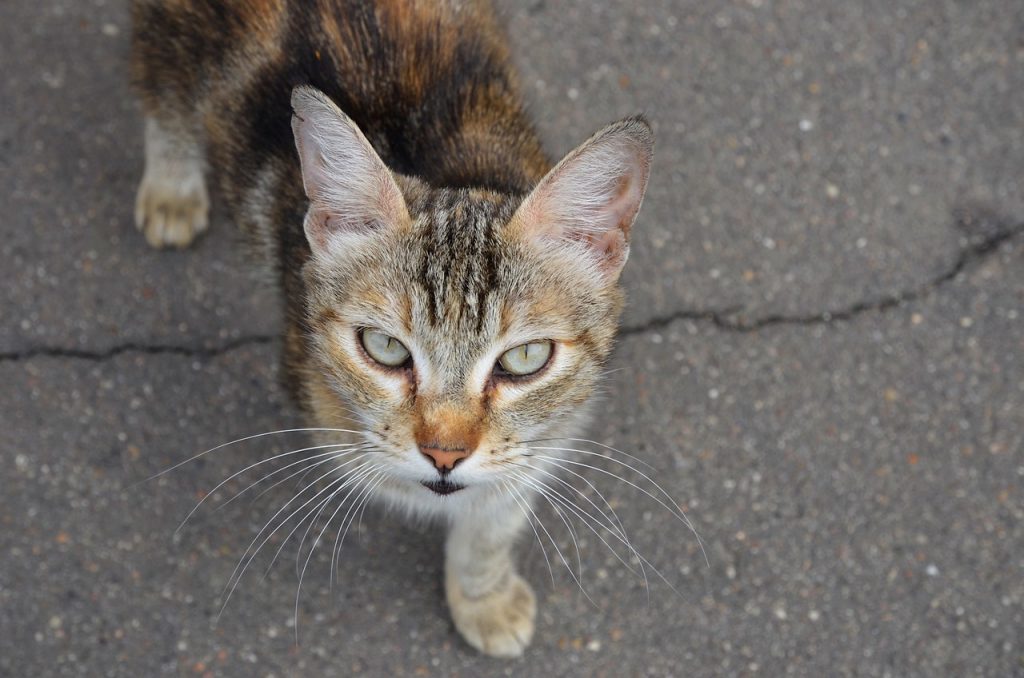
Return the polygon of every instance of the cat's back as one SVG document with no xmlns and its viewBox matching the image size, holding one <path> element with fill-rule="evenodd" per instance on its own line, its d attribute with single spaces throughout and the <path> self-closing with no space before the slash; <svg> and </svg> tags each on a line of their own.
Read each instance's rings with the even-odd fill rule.
<svg viewBox="0 0 1024 678">
<path fill-rule="evenodd" d="M 150 68 L 148 73 L 135 72 L 143 86 L 171 79 L 182 93 L 199 94 L 213 81 L 243 76 L 237 69 L 265 70 L 276 67 L 313 77 L 328 72 L 331 79 L 344 80 L 354 99 L 400 95 L 415 98 L 431 80 L 472 76 L 476 66 L 493 67 L 506 59 L 505 45 L 487 1 L 476 0 L 132 0 L 133 24 L 139 49 L 134 55 L 133 68 Z M 162 65 L 169 73 L 165 75 L 155 70 Z"/>
<path fill-rule="evenodd" d="M 475 1 L 357 0 L 135 0 L 133 7 L 135 32 L 132 71 L 146 107 L 171 106 L 182 111 L 197 111 L 214 136 L 240 148 L 258 148 L 264 153 L 292 155 L 289 97 L 294 85 L 310 84 L 326 93 L 357 123 L 392 169 L 447 183 L 464 183 L 443 167 L 430 167 L 429 156 L 472 128 L 529 127 L 519 112 L 518 97 L 505 43 L 488 3 Z"/>
</svg>

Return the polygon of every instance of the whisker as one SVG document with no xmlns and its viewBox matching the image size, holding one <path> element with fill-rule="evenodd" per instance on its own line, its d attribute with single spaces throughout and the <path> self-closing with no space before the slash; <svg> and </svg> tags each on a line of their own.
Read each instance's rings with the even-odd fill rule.
<svg viewBox="0 0 1024 678">
<path fill-rule="evenodd" d="M 347 444 L 332 444 L 304 448 L 276 455 L 252 464 L 234 473 L 219 483 L 200 500 L 186 516 L 175 531 L 176 535 L 201 506 L 218 490 L 233 479 L 258 466 L 283 457 L 319 449 L 343 447 L 350 446 Z M 338 450 L 333 450 L 329 452 L 318 454 L 294 463 L 302 463 L 320 456 L 333 454 Z M 283 469 L 279 469 L 236 495 L 232 499 L 236 498 L 247 490 Z M 289 464 L 286 468 L 295 464 Z"/>
<path fill-rule="evenodd" d="M 274 565 L 293 535 L 308 520 L 316 513 L 323 510 L 334 497 L 355 482 L 366 468 L 370 461 L 365 461 L 362 465 L 355 467 L 331 482 L 323 490 L 331 489 L 328 496 L 316 502 L 296 523 L 282 540 L 261 577 L 261 581 L 265 580 L 272 570 Z M 277 530 L 284 526 L 310 502 L 309 501 L 279 523 Z M 273 534 L 272 532 L 257 548 L 253 553 L 252 560 Z M 311 502 L 325 492 L 321 491 L 311 498 Z M 315 482 L 308 487 L 304 488 L 303 492 L 315 486 Z M 302 544 L 300 543 L 300 552 Z"/>
<path fill-rule="evenodd" d="M 132 485 L 133 487 L 143 483 L 151 481 L 199 458 L 216 451 L 232 445 L 267 436 L 274 435 L 297 432 L 338 432 L 362 435 L 366 431 L 358 431 L 346 429 L 322 428 L 313 427 L 315 428 L 293 428 L 267 432 L 251 435 L 221 444 L 193 456 Z"/>
<path fill-rule="evenodd" d="M 584 523 L 605 545 L 619 561 L 625 567 L 635 575 L 641 575 L 630 564 L 626 562 L 616 550 L 590 525 L 590 521 L 594 521 L 598 526 L 607 530 L 620 541 L 629 546 L 627 541 L 614 529 L 587 512 L 557 491 L 538 480 L 532 479 L 521 473 L 516 473 L 520 480 L 540 493 L 558 510 L 557 506 L 552 503 L 552 497 L 546 496 L 548 491 L 577 517 L 581 519 Z"/>
<path fill-rule="evenodd" d="M 520 442 L 519 444 L 528 446 L 529 443 L 544 442 L 557 442 L 562 441 L 586 443 L 596 445 L 607 451 L 614 452 L 622 455 L 645 466 L 650 471 L 655 472 L 658 470 L 643 459 L 624 451 L 605 444 L 600 442 L 587 439 L 562 437 L 560 438 L 534 439 Z M 579 452 L 614 459 L 612 457 L 591 451 L 580 450 L 573 448 L 535 448 L 538 449 L 567 449 Z"/>
<path fill-rule="evenodd" d="M 334 498 L 347 487 L 357 481 L 360 476 L 356 476 L 355 480 L 351 478 L 340 486 L 333 489 L 328 496 L 316 503 L 296 524 L 281 542 L 272 559 L 261 578 L 261 582 L 268 577 L 280 554 L 290 540 L 291 536 L 306 522 L 307 527 L 299 544 L 296 557 L 296 575 L 300 569 L 298 564 L 306 537 L 318 518 Z"/>
<path fill-rule="evenodd" d="M 533 509 L 527 503 L 526 508 L 533 515 L 541 529 L 545 533 L 560 559 L 562 561 L 570 575 L 580 588 L 581 591 L 587 599 L 596 606 L 596 604 L 587 592 L 568 563 L 560 548 L 542 521 Z M 514 487 L 511 491 L 518 495 L 522 498 L 522 495 Z"/>
<path fill-rule="evenodd" d="M 683 596 L 673 584 L 663 575 L 659 569 L 655 566 L 645 557 L 636 550 L 631 548 L 632 552 L 641 564 L 641 568 L 645 564 L 675 593 L 682 598 Z M 637 575 L 636 571 L 626 563 L 622 559 L 606 540 L 604 540 L 588 522 L 584 517 L 575 511 L 572 506 L 566 506 L 575 513 L 595 534 L 627 569 Z M 597 525 L 607 530 L 617 539 L 629 548 L 629 545 L 617 532 L 598 520 L 592 515 L 586 514 L 590 519 L 595 521 Z M 551 498 L 544 496 L 550 502 Z"/>
<path fill-rule="evenodd" d="M 302 475 L 296 485 L 301 485 L 307 475 L 320 466 L 331 461 L 335 460 L 356 452 L 365 452 L 375 450 L 374 446 L 367 443 L 355 449 L 337 453 L 332 453 L 334 455 L 315 463 L 297 470 L 272 484 L 253 497 L 252 502 L 254 502 L 275 488 L 293 478 L 297 475 Z M 278 472 L 285 470 L 289 467 L 287 466 L 266 476 L 253 485 L 262 482 Z M 241 492 L 217 508 L 222 508 L 242 494 Z M 315 455 L 303 461 L 304 462 L 309 461 L 321 455 Z"/>
<path fill-rule="evenodd" d="M 301 494 L 295 496 L 287 502 L 271 517 L 246 549 L 225 587 L 227 593 L 216 618 L 218 622 L 234 591 L 248 567 L 266 542 L 284 525 L 318 497 L 331 490 L 334 486 L 343 482 L 356 469 L 353 469 L 341 477 L 332 481 L 325 487 L 315 494 L 287 517 L 278 524 L 256 548 L 251 557 L 246 561 L 246 557 L 269 527 Z M 336 471 L 332 468 L 318 478 L 311 487 Z"/>
<path fill-rule="evenodd" d="M 297 491 L 301 491 L 310 485 L 305 483 L 307 477 L 321 464 L 317 463 L 301 469 L 274 483 L 263 490 L 252 498 L 250 505 L 254 504 L 263 496 L 296 475 L 301 473 L 295 484 Z"/>
<path fill-rule="evenodd" d="M 263 575 L 263 580 L 268 576 L 281 553 L 292 536 L 318 509 L 322 511 L 333 497 L 345 489 L 356 484 L 360 479 L 373 470 L 367 466 L 373 464 L 372 460 L 364 460 L 361 464 L 351 469 L 336 480 L 345 480 L 338 486 L 333 488 L 331 494 L 325 499 L 320 501 L 301 518 L 281 542 Z M 303 543 L 313 523 L 311 521 L 303 537 Z M 282 523 L 287 523 L 295 513 L 285 519 Z M 349 461 L 345 465 L 358 461 L 358 458 Z M 302 544 L 300 542 L 299 553 L 301 554 Z M 335 485 L 337 481 L 331 481 L 331 485 Z"/>
<path fill-rule="evenodd" d="M 615 478 L 642 492 L 670 512 L 686 526 L 694 535 L 703 554 L 707 567 L 711 566 L 700 536 L 690 520 L 667 491 L 649 476 L 622 461 L 593 452 L 571 448 L 538 447 L 526 449 L 551 450 L 590 454 L 610 460 L 629 469 L 649 482 L 671 502 L 672 506 L 635 483 L 617 474 L 593 465 L 577 461 L 541 455 L 533 455 L 539 459 L 543 459 L 563 468 L 562 463 L 567 463 L 592 469 Z"/>
<path fill-rule="evenodd" d="M 644 583 L 648 593 L 648 599 L 650 594 L 649 583 L 643 563 L 639 559 L 639 553 L 627 535 L 624 525 L 610 503 L 597 487 L 581 474 L 566 468 L 560 469 L 579 478 L 597 494 L 611 513 L 611 517 L 583 492 L 564 479 L 553 473 L 537 466 L 531 466 L 527 464 L 514 464 L 513 465 L 521 468 L 525 468 L 537 471 L 546 475 L 566 486 L 588 502 L 610 524 L 614 525 L 627 547 L 638 559 Z"/>
<path fill-rule="evenodd" d="M 555 511 L 567 528 L 570 534 L 577 557 L 577 570 L 578 578 L 582 583 L 583 575 L 583 569 L 582 556 L 578 540 L 578 535 L 574 527 L 566 518 L 562 510 L 556 507 Z"/>
<path fill-rule="evenodd" d="M 384 474 L 380 481 L 376 484 L 371 492 L 367 494 L 367 498 L 363 502 L 357 522 L 356 534 L 358 538 L 362 538 L 362 520 L 369 502 L 370 495 L 373 491 L 387 480 L 387 474 Z M 344 541 L 344 537 L 343 535 L 342 541 Z"/>
<path fill-rule="evenodd" d="M 361 504 L 364 509 L 373 493 L 387 478 L 386 473 L 379 473 L 378 476 L 368 481 L 363 492 L 354 500 L 353 505 L 343 518 L 338 530 L 334 545 L 331 552 L 331 562 L 329 578 L 329 589 L 333 589 L 333 585 L 336 571 L 336 565 L 340 565 L 340 555 L 348 531 Z M 352 518 L 348 519 L 351 512 Z"/>
<path fill-rule="evenodd" d="M 339 490 L 351 484 L 352 486 L 348 493 L 343 497 L 338 506 L 332 514 L 325 525 L 324 530 L 330 523 L 355 491 L 360 488 L 360 483 L 368 477 L 372 476 L 376 478 L 378 472 L 384 468 L 384 464 L 378 463 L 371 467 L 367 468 L 364 472 L 353 478 L 351 483 L 348 483 Z M 299 563 L 302 553 L 303 545 L 310 530 L 319 516 L 319 514 L 308 524 L 306 532 L 303 536 L 296 554 L 296 574 L 299 574 Z M 309 552 L 311 556 L 312 551 L 316 544 L 321 540 L 318 536 Z M 360 492 L 353 500 L 353 504 L 359 500 L 362 495 L 361 489 Z M 320 532 L 322 537 L 323 531 Z"/>
<path fill-rule="evenodd" d="M 569 532 L 577 555 L 578 581 L 582 583 L 582 559 L 576 532 L 569 522 L 566 519 L 562 511 L 559 507 L 552 505 L 555 511 Z M 520 481 L 525 483 L 529 486 L 536 490 L 540 490 L 541 488 L 530 483 L 528 478 L 523 474 L 513 472 L 514 477 L 519 477 Z"/>
<path fill-rule="evenodd" d="M 379 471 L 384 465 L 378 464 L 366 473 L 359 476 L 354 486 L 339 503 L 337 508 L 327 521 L 314 541 L 298 576 L 294 613 L 295 641 L 299 644 L 299 607 L 303 580 L 314 551 L 336 515 L 344 505 L 348 498 L 364 479 L 369 478 L 350 508 L 349 512 L 356 505 L 363 493 L 379 476 Z M 298 554 L 301 554 L 301 543 Z"/>
<path fill-rule="evenodd" d="M 334 493 L 328 498 L 328 502 L 344 489 L 350 484 L 352 485 L 351 489 L 339 503 L 339 507 L 331 516 L 331 520 L 337 512 L 348 498 L 359 486 L 359 482 L 368 475 L 376 472 L 382 466 L 378 464 L 356 475 L 351 478 L 351 483 L 347 483 L 343 485 Z M 314 526 L 317 520 L 327 505 L 326 502 L 309 522 L 305 531 L 300 541 L 296 554 L 296 562 L 295 567 L 297 576 L 299 574 L 300 562 L 304 544 L 311 530 Z M 314 543 L 310 550 L 310 556 L 319 539 L 319 537 Z"/>
<path fill-rule="evenodd" d="M 597 494 L 611 513 L 611 517 L 600 507 L 584 493 L 567 481 L 557 475 L 537 466 L 526 464 L 512 463 L 511 465 L 540 472 L 559 482 L 575 492 L 597 510 L 604 519 L 615 525 L 619 532 L 625 537 L 626 533 L 624 526 L 611 504 L 598 488 L 583 475 L 569 469 L 560 469 L 564 472 L 569 473 L 579 478 L 592 490 Z"/>
<path fill-rule="evenodd" d="M 548 568 L 552 586 L 553 591 L 556 585 L 552 567 L 543 542 L 531 518 L 522 505 L 513 493 L 513 489 L 508 481 L 503 481 L 503 484 L 509 492 L 509 496 L 516 502 L 534 533 L 541 548 L 543 556 Z"/>
</svg>

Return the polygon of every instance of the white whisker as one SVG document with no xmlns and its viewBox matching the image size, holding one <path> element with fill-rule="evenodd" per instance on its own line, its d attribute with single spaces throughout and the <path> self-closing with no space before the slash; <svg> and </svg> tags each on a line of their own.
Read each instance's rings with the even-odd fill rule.
<svg viewBox="0 0 1024 678">
<path fill-rule="evenodd" d="M 638 573 L 622 559 L 617 552 L 589 523 L 584 517 L 585 514 L 599 526 L 607 530 L 617 539 L 630 549 L 642 567 L 645 563 L 673 592 L 682 597 L 682 595 L 670 581 L 645 557 L 632 547 L 612 528 L 598 520 L 593 516 L 584 512 L 580 514 L 581 509 L 571 502 L 565 506 L 584 522 L 627 569 L 636 574 Z M 550 503 L 553 499 L 542 492 L 541 493 Z M 554 493 L 561 496 L 558 492 Z"/>
<path fill-rule="evenodd" d="M 367 469 L 363 472 L 355 475 L 346 483 L 340 487 L 328 498 L 328 502 L 348 486 L 351 485 L 348 493 L 340 500 L 339 505 L 328 521 L 329 523 L 355 490 L 359 487 L 359 482 L 369 475 L 374 473 L 382 466 L 378 464 Z M 300 570 L 300 562 L 303 550 L 304 544 L 310 532 L 313 528 L 318 518 L 327 506 L 326 502 L 309 522 L 296 550 L 295 569 L 297 576 Z M 319 541 L 319 536 L 309 551 L 310 555 Z"/>
<path fill-rule="evenodd" d="M 301 474 L 300 478 L 296 485 L 301 485 L 307 475 L 320 466 L 330 462 L 358 452 L 366 452 L 374 450 L 374 446 L 367 443 L 355 449 L 332 453 L 327 458 L 299 469 L 270 485 L 253 497 L 252 502 L 257 500 L 280 485 Z M 265 477 L 253 484 L 255 485 L 262 482 L 278 472 L 286 470 L 290 465 L 265 476 Z M 219 507 L 221 508 L 240 496 L 246 490 L 243 490 Z M 306 462 L 322 455 L 317 455 L 298 463 Z M 342 464 L 337 468 L 340 468 L 346 464 Z"/>
<path fill-rule="evenodd" d="M 219 489 L 236 477 L 258 466 L 283 457 L 319 449 L 344 447 L 351 446 L 347 444 L 331 444 L 304 448 L 275 455 L 250 465 L 234 473 L 219 483 L 202 498 L 193 508 L 175 530 L 176 535 L 197 510 Z M 284 467 L 288 468 L 297 463 L 303 463 L 320 456 L 335 454 L 338 450 L 334 450 L 309 457 Z M 255 483 L 233 497 L 232 500 L 260 482 L 284 469 L 278 469 Z"/>
<path fill-rule="evenodd" d="M 295 496 L 287 502 L 274 514 L 249 545 L 240 560 L 228 581 L 230 587 L 222 604 L 217 617 L 218 621 L 249 564 L 253 561 L 261 548 L 279 529 L 312 502 L 325 493 L 333 489 L 335 485 L 341 483 L 357 469 L 353 469 L 339 478 L 332 481 L 325 487 L 315 494 L 287 517 L 278 524 L 256 548 L 251 557 L 246 561 L 246 557 L 262 536 L 279 515 L 285 511 L 301 494 Z M 314 481 L 313 486 L 336 471 L 333 467 Z"/>
<path fill-rule="evenodd" d="M 639 558 L 639 554 L 629 538 L 627 534 L 623 523 L 607 499 L 594 484 L 580 474 L 570 469 L 562 468 L 561 470 L 577 477 L 596 493 L 611 513 L 611 517 L 583 492 L 564 479 L 553 473 L 537 466 L 531 466 L 527 464 L 513 464 L 521 468 L 527 468 L 542 473 L 572 490 L 584 499 L 600 513 L 603 518 L 616 527 L 617 531 L 621 535 L 626 546 L 640 562 L 641 574 L 648 593 L 648 600 L 650 595 L 649 583 L 643 563 Z"/>
<path fill-rule="evenodd" d="M 378 476 L 368 481 L 364 489 L 354 501 L 352 506 L 342 519 L 331 553 L 331 558 L 329 580 L 329 589 L 333 589 L 336 565 L 340 565 L 340 555 L 348 531 L 360 506 L 365 507 L 371 497 L 374 490 L 387 479 L 387 475 L 379 472 Z M 351 512 L 352 518 L 348 518 Z"/>
<path fill-rule="evenodd" d="M 519 442 L 530 450 L 529 443 L 544 442 L 557 442 L 562 441 L 586 443 L 596 445 L 604 450 L 620 454 L 647 467 L 651 471 L 658 471 L 653 466 L 644 460 L 636 456 L 629 453 L 597 441 L 587 439 L 562 437 L 560 438 L 536 439 L 523 441 Z M 601 454 L 591 451 L 581 450 L 574 448 L 535 448 L 538 449 L 549 449 L 554 450 L 559 449 L 568 450 L 614 459 L 608 455 Z"/>
<path fill-rule="evenodd" d="M 515 495 L 514 490 L 508 481 L 503 481 L 503 484 L 508 492 L 510 497 L 516 502 L 534 533 L 541 548 L 543 556 L 548 568 L 553 591 L 555 587 L 555 580 L 551 564 L 543 542 L 532 520 L 526 510 Z"/>
<path fill-rule="evenodd" d="M 338 490 L 340 491 L 351 484 L 351 488 L 340 501 L 338 506 L 331 515 L 324 528 L 326 528 L 356 490 L 360 488 L 360 483 L 365 479 L 371 476 L 376 477 L 377 473 L 385 466 L 378 463 L 368 468 L 363 472 L 352 478 L 350 483 L 347 483 Z M 319 513 L 309 524 L 300 542 L 296 555 L 296 574 L 298 574 L 300 569 L 300 561 L 302 553 L 303 545 L 309 533 L 319 515 Z M 316 544 L 320 542 L 320 536 L 314 541 L 314 545 L 310 550 L 310 556 Z M 362 495 L 362 490 L 353 500 L 354 504 Z"/>
<path fill-rule="evenodd" d="M 534 510 L 526 503 L 526 508 L 533 516 L 537 520 L 537 524 L 545 534 L 555 550 L 557 555 L 563 563 L 570 575 L 577 584 L 584 595 L 591 603 L 596 604 L 587 592 L 567 561 L 559 546 Z M 512 492 L 518 495 L 522 498 L 522 495 L 513 487 Z"/>
<path fill-rule="evenodd" d="M 369 499 L 373 491 L 370 492 L 364 500 L 357 521 L 356 533 L 358 538 L 362 538 L 362 520 L 366 509 L 369 504 Z M 374 490 L 387 480 L 387 476 L 385 473 L 380 481 L 374 486 L 373 490 Z"/>
<path fill-rule="evenodd" d="M 151 476 L 134 484 L 136 485 L 153 480 L 197 459 L 216 451 L 232 445 L 267 436 L 274 435 L 297 432 L 334 432 L 349 433 L 359 435 L 365 434 L 365 432 L 346 429 L 322 428 L 291 428 L 251 435 L 218 445 L 178 463 Z"/>
<path fill-rule="evenodd" d="M 301 570 L 298 574 L 298 581 L 295 600 L 294 615 L 295 638 L 297 646 L 299 642 L 299 607 L 303 580 L 314 551 L 336 515 L 345 504 L 348 498 L 364 479 L 369 478 L 360 493 L 350 506 L 348 514 L 357 503 L 362 495 L 379 476 L 379 471 L 383 466 L 378 464 L 359 476 L 355 481 L 355 485 L 339 503 L 338 507 L 332 514 L 323 527 L 311 546 Z M 298 554 L 301 554 L 301 543 Z"/>
<path fill-rule="evenodd" d="M 538 447 L 529 449 L 563 451 L 590 454 L 610 460 L 627 468 L 649 482 L 671 502 L 671 506 L 661 499 L 642 487 L 619 475 L 596 466 L 577 461 L 542 455 L 532 455 L 537 458 L 545 460 L 564 469 L 563 462 L 592 469 L 615 478 L 642 492 L 671 513 L 685 525 L 694 535 L 702 552 L 707 566 L 710 567 L 710 563 L 700 536 L 685 513 L 666 490 L 649 476 L 622 461 L 592 452 L 570 448 Z"/>
<path fill-rule="evenodd" d="M 582 558 L 577 537 L 575 530 L 565 517 L 562 510 L 559 507 L 551 505 L 569 532 L 577 555 L 578 580 L 582 589 Z M 533 489 L 539 491 L 543 494 L 541 487 L 546 487 L 539 483 L 535 484 L 525 474 L 521 474 L 513 471 L 513 476 L 518 478 L 522 482 Z"/>
<path fill-rule="evenodd" d="M 368 473 L 372 472 L 373 468 L 368 468 L 372 460 L 364 460 L 362 464 L 351 469 L 334 481 L 330 481 L 332 486 L 337 484 L 337 480 L 345 480 L 341 484 L 333 488 L 331 494 L 325 499 L 319 502 L 303 516 L 281 542 L 263 575 L 264 579 L 268 576 L 281 553 L 292 536 L 318 509 L 322 511 L 334 496 L 349 487 L 355 485 Z M 313 523 L 311 520 L 304 535 L 298 549 L 297 560 L 301 552 L 303 543 Z M 359 461 L 359 458 L 348 461 L 345 465 Z M 287 523 L 292 517 L 291 515 L 282 522 Z"/>
<path fill-rule="evenodd" d="M 640 574 L 629 564 L 621 556 L 594 528 L 589 521 L 594 521 L 598 526 L 607 530 L 620 541 L 628 546 L 628 542 L 611 526 L 605 524 L 557 491 L 538 480 L 530 478 L 523 473 L 515 473 L 522 483 L 526 484 L 546 498 L 557 512 L 558 508 L 551 500 L 556 499 L 582 521 L 627 569 L 634 574 Z"/>
</svg>

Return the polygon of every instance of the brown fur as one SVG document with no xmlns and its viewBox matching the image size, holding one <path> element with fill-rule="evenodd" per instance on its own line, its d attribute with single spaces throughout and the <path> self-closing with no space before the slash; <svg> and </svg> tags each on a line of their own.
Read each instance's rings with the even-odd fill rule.
<svg viewBox="0 0 1024 678">
<path fill-rule="evenodd" d="M 308 244 L 296 228 L 306 207 L 289 127 L 291 88 L 308 82 L 353 104 L 345 107 L 389 165 L 438 186 L 486 186 L 525 193 L 550 167 L 522 107 L 504 41 L 485 3 L 466 2 L 458 13 L 451 4 L 407 1 L 319 0 L 310 3 L 279 0 L 237 0 L 213 3 L 202 0 L 138 0 L 133 4 L 134 36 L 131 74 L 146 113 L 159 119 L 172 114 L 186 121 L 196 136 L 204 137 L 211 168 L 243 229 L 248 232 L 257 250 L 279 259 L 267 262 L 281 272 L 288 299 L 302 299 L 304 284 L 298 274 L 309 255 Z M 262 172 L 270 176 L 268 213 L 259 219 L 246 195 Z M 289 373 L 303 370 L 309 351 L 296 339 L 284 345 Z M 286 304 L 290 335 L 299 336 L 306 319 L 299 303 Z M 425 126 L 407 129 L 404 120 L 421 111 L 426 97 L 437 100 Z M 415 162 L 416 148 L 430 148 L 430 163 Z M 283 230 L 267 234 L 265 222 Z M 290 374 L 288 383 L 295 387 L 302 381 Z M 367 34 L 380 36 L 368 45 Z M 228 72 L 230 83 L 217 75 Z M 410 131 L 419 138 L 401 138 Z M 415 202 L 418 185 L 409 197 Z M 297 55 L 293 45 L 304 45 Z"/>
<path fill-rule="evenodd" d="M 623 299 L 617 281 L 649 172 L 652 140 L 647 122 L 635 117 L 610 125 L 552 168 L 524 111 L 505 42 L 487 4 L 475 1 L 365 0 L 135 0 L 131 74 L 147 119 L 147 167 L 136 202 L 136 221 L 153 245 L 186 245 L 204 228 L 208 203 L 202 173 L 210 172 L 257 257 L 281 281 L 285 306 L 284 359 L 286 380 L 316 427 L 334 429 L 324 440 L 338 440 L 340 429 L 356 430 L 372 461 L 374 491 L 411 508 L 451 520 L 445 587 L 456 625 L 472 645 L 498 656 L 520 653 L 532 634 L 535 602 L 527 584 L 514 573 L 509 556 L 511 541 L 521 526 L 519 495 L 501 491 L 514 469 L 529 469 L 528 440 L 571 436 L 584 417 L 612 344 Z M 501 367 L 514 350 L 541 342 L 550 358 L 528 373 Z M 385 335 L 409 350 L 395 361 L 375 359 L 363 337 Z M 451 474 L 457 486 L 450 498 L 437 489 Z"/>
</svg>

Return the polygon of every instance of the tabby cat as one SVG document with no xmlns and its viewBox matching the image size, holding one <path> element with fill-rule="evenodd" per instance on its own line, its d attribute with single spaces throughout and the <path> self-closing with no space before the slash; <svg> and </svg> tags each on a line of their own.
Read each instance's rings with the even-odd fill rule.
<svg viewBox="0 0 1024 678">
<path fill-rule="evenodd" d="M 623 298 L 617 281 L 629 251 L 629 234 L 647 186 L 653 134 L 642 117 L 627 118 L 604 128 L 552 167 L 522 104 L 505 41 L 489 6 L 469 0 L 135 0 L 131 72 L 145 114 L 145 170 L 136 198 L 136 224 L 153 247 L 185 247 L 208 227 L 207 173 L 215 178 L 235 220 L 283 286 L 286 322 L 283 350 L 286 379 L 324 441 L 357 457 L 324 481 L 332 487 L 355 487 L 416 514 L 440 517 L 448 526 L 444 580 L 447 600 L 456 628 L 470 645 L 493 656 L 521 655 L 535 630 L 535 596 L 516 571 L 510 548 L 528 522 L 535 490 L 551 473 L 530 446 L 572 436 L 581 426 L 613 341 Z"/>
</svg>

